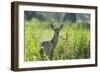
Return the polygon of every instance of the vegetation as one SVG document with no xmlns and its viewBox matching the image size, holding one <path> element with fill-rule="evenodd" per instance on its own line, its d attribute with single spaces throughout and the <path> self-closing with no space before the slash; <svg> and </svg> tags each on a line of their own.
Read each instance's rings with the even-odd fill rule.
<svg viewBox="0 0 100 73">
<path fill-rule="evenodd" d="M 63 23 L 64 25 L 60 32 L 59 37 L 58 43 L 56 48 L 54 49 L 53 54 L 53 60 L 59 60 L 76 59 L 83 59 L 90 58 L 90 28 L 83 22 L 77 23 L 79 22 L 72 22 L 74 23 L 64 21 Z M 48 60 L 48 57 L 44 54 L 42 53 L 41 48 L 41 44 L 43 41 L 47 41 L 52 39 L 54 34 L 54 33 L 49 24 L 50 22 L 47 20 L 46 19 L 42 21 L 37 18 L 33 17 L 31 20 L 27 20 L 27 18 L 25 18 L 24 25 L 25 29 L 24 31 L 25 35 L 24 40 L 25 38 L 25 43 L 24 60 L 27 61 L 37 61 Z M 60 23 L 53 20 L 53 22 L 55 26 L 56 27 L 60 25 L 61 24 L 57 24 Z"/>
</svg>

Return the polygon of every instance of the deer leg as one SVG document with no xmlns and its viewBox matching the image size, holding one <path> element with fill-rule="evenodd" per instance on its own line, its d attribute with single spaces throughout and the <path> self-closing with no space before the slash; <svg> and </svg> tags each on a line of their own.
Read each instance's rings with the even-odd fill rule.
<svg viewBox="0 0 100 73">
<path fill-rule="evenodd" d="M 41 47 L 40 52 L 41 56 L 41 60 L 44 60 L 44 53 L 45 55 L 44 49 L 45 48 Z"/>
<path fill-rule="evenodd" d="M 50 60 L 54 59 L 53 58 L 53 52 L 54 50 L 52 48 L 50 56 Z"/>
</svg>

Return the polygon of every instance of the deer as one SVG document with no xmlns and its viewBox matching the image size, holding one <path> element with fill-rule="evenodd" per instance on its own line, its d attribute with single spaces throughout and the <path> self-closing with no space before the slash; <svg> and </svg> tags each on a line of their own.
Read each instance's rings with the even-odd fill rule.
<svg viewBox="0 0 100 73">
<path fill-rule="evenodd" d="M 47 55 L 49 60 L 52 60 L 53 55 L 53 51 L 55 47 L 56 48 L 59 38 L 59 34 L 61 29 L 62 29 L 63 25 L 62 23 L 58 29 L 57 27 L 55 28 L 51 23 L 50 25 L 51 27 L 54 32 L 53 38 L 49 41 L 43 41 L 41 45 L 42 47 L 43 53 Z"/>
</svg>

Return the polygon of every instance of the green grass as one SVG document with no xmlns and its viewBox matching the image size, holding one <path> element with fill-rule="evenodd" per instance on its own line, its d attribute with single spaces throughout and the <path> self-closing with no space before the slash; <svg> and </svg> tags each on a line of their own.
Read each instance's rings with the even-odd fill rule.
<svg viewBox="0 0 100 73">
<path fill-rule="evenodd" d="M 88 28 L 82 23 L 74 23 L 70 24 L 69 22 L 64 22 L 64 26 L 61 30 L 59 36 L 59 40 L 57 46 L 54 50 L 53 53 L 53 60 L 59 60 L 76 59 L 85 59 L 90 58 L 90 28 Z M 25 30 L 24 28 L 25 32 L 24 30 L 25 35 L 24 40 L 25 38 L 24 42 L 25 46 L 24 50 L 25 48 L 24 55 L 24 61 L 35 61 L 48 60 L 47 56 L 42 54 L 41 54 L 40 50 L 41 52 L 41 44 L 44 40 L 45 41 L 51 40 L 54 34 L 53 30 L 51 28 L 49 24 L 48 26 L 48 21 L 40 21 L 37 19 L 33 18 L 31 21 L 25 20 L 24 24 Z"/>
</svg>

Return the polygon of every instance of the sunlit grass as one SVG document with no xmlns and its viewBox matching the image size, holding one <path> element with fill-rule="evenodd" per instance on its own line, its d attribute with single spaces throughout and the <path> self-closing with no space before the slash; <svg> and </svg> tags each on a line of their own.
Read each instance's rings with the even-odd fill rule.
<svg viewBox="0 0 100 73">
<path fill-rule="evenodd" d="M 64 27 L 61 30 L 59 36 L 59 40 L 57 46 L 54 50 L 53 55 L 53 60 L 60 60 L 75 59 L 83 59 L 90 58 L 90 29 L 83 26 L 79 23 L 76 23 L 70 24 L 67 22 L 68 23 L 64 23 Z M 27 61 L 35 61 L 48 60 L 47 56 L 46 55 L 42 55 L 40 51 L 41 49 L 41 44 L 44 40 L 45 41 L 51 40 L 54 34 L 53 30 L 51 28 L 47 23 L 49 22 L 45 21 L 40 21 L 37 19 L 33 19 L 30 21 L 25 20 L 25 24 L 24 24 L 25 29 L 24 34 L 25 32 L 25 38 L 24 36 L 25 40 L 25 45 L 24 60 Z"/>
</svg>

